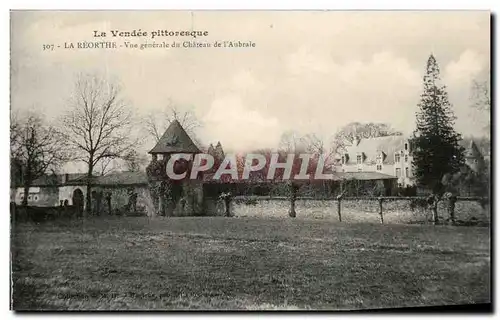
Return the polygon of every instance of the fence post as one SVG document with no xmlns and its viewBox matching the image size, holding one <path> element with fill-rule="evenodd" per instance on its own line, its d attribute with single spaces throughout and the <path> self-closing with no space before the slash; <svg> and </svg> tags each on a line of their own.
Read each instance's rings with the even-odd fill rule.
<svg viewBox="0 0 500 320">
<path fill-rule="evenodd" d="M 439 222 L 438 214 L 437 209 L 437 201 L 435 201 L 432 206 L 433 220 L 433 224 L 438 224 Z"/>
<path fill-rule="evenodd" d="M 435 225 L 439 223 L 439 218 L 437 209 L 439 200 L 437 195 L 435 194 L 434 194 L 430 196 L 431 198 L 431 203 L 432 217 L 432 221 L 434 225 Z"/>
<path fill-rule="evenodd" d="M 341 204 L 343 193 L 341 195 L 337 196 L 337 210 L 339 221 L 340 222 L 342 222 L 341 213 Z"/>
<path fill-rule="evenodd" d="M 296 216 L 295 205 L 297 194 L 298 188 L 297 184 L 296 186 L 293 182 L 291 183 L 290 184 L 290 202 L 289 217 L 295 218 Z"/>
<path fill-rule="evenodd" d="M 383 199 L 384 198 L 380 197 L 378 199 L 379 206 L 379 210 L 380 220 L 382 224 L 384 223 L 383 216 Z"/>
<path fill-rule="evenodd" d="M 450 192 L 449 191 L 446 195 L 446 197 L 448 201 L 448 208 L 449 218 L 452 224 L 455 225 L 455 204 L 457 200 L 457 196 L 453 194 Z"/>
<path fill-rule="evenodd" d="M 231 209 L 232 196 L 230 192 L 225 193 L 224 191 L 219 197 L 219 199 L 223 201 L 224 207 L 224 216 L 229 217 L 231 217 L 232 216 Z"/>
</svg>

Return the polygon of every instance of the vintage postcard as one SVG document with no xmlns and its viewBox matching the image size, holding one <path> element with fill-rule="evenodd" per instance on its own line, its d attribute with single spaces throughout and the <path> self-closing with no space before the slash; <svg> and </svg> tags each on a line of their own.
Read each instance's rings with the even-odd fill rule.
<svg viewBox="0 0 500 320">
<path fill-rule="evenodd" d="M 11 98 L 10 138 L 11 308 L 16 311 L 93 310 L 382 310 L 403 311 L 415 307 L 434 307 L 443 311 L 491 311 L 491 101 L 490 88 L 491 14 L 486 11 L 38 11 L 11 10 L 10 66 Z"/>
</svg>

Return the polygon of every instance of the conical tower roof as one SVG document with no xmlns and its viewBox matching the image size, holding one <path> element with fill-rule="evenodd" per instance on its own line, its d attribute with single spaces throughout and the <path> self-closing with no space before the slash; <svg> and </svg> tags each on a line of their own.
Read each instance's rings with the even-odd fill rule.
<svg viewBox="0 0 500 320">
<path fill-rule="evenodd" d="M 215 151 L 213 144 L 209 144 L 211 145 L 208 147 L 208 149 L 207 153 L 213 156 Z"/>
<path fill-rule="evenodd" d="M 482 155 L 477 146 L 474 142 L 475 141 L 471 140 L 470 144 L 465 154 L 467 158 L 478 158 L 482 156 Z"/>
<path fill-rule="evenodd" d="M 222 159 L 223 159 L 225 155 L 221 144 L 219 140 L 215 148 L 215 152 L 216 156 L 217 156 Z"/>
<path fill-rule="evenodd" d="M 150 154 L 175 153 L 202 153 L 199 149 L 194 143 L 181 125 L 177 120 L 174 120 L 167 129 L 158 142 L 154 148 L 149 152 Z"/>
</svg>

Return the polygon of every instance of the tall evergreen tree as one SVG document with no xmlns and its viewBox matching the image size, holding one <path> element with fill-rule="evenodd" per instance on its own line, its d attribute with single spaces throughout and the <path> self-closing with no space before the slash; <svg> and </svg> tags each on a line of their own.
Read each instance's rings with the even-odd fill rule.
<svg viewBox="0 0 500 320">
<path fill-rule="evenodd" d="M 449 101 L 445 86 L 440 84 L 440 72 L 439 67 L 434 56 L 431 54 L 427 63 L 426 73 L 423 79 L 424 83 L 424 89 L 420 101 L 418 105 L 420 110 L 416 113 L 416 122 L 417 128 L 414 132 L 412 141 L 413 155 L 413 165 L 416 178 L 419 185 L 432 189 L 435 193 L 441 191 L 442 184 L 441 183 L 443 176 L 448 173 L 456 173 L 464 163 L 464 148 L 459 145 L 462 136 L 453 129 L 455 117 L 451 109 L 452 107 Z"/>
</svg>

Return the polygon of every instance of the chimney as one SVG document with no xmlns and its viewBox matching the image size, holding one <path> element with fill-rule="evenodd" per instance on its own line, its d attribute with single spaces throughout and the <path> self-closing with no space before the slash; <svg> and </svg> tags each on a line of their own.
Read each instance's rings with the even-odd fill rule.
<svg viewBox="0 0 500 320">
<path fill-rule="evenodd" d="M 354 146 L 357 146 L 360 142 L 361 140 L 359 136 L 355 136 L 354 141 Z"/>
</svg>

